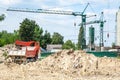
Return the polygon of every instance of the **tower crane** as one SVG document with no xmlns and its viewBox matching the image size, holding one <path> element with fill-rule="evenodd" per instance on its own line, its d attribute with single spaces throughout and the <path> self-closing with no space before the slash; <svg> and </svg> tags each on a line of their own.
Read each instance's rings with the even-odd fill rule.
<svg viewBox="0 0 120 80">
<path fill-rule="evenodd" d="M 41 13 L 50 14 L 54 14 L 67 15 L 80 16 L 81 16 L 82 20 L 82 24 L 85 24 L 86 22 L 86 18 L 95 16 L 97 15 L 92 15 L 87 17 L 86 14 L 84 14 L 85 11 L 89 5 L 89 2 L 84 9 L 83 12 L 77 12 L 69 11 L 55 10 L 41 9 L 35 9 L 21 8 L 22 9 L 18 8 L 8 8 L 7 11 L 13 11 L 20 12 L 24 12 L 37 13 Z M 84 29 L 84 34 L 83 32 L 84 36 L 85 40 L 86 38 L 86 33 L 85 35 L 86 31 L 86 27 L 87 26 L 83 25 Z M 86 43 L 85 44 L 86 46 Z"/>
<path fill-rule="evenodd" d="M 103 20 L 104 15 L 102 11 L 101 14 L 100 20 L 97 20 L 84 23 L 80 23 L 79 26 L 83 25 L 87 25 L 91 24 L 100 23 L 100 42 L 99 47 L 100 45 L 100 51 L 102 47 L 104 47 L 103 35 L 103 31 L 104 23 L 107 21 Z"/>
</svg>

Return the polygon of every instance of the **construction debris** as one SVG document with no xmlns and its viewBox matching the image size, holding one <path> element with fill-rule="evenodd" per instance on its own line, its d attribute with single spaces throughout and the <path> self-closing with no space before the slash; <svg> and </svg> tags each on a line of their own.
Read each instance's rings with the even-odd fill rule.
<svg viewBox="0 0 120 80">
<path fill-rule="evenodd" d="M 115 58 L 111 58 L 105 57 L 101 58 L 95 57 L 95 56 L 91 54 L 87 54 L 83 51 L 76 51 L 68 50 L 64 50 L 62 51 L 52 55 L 41 61 L 42 63 L 43 64 L 48 66 L 52 66 L 54 69 L 58 69 L 59 70 L 60 68 L 60 72 L 62 70 L 72 73 L 71 74 L 75 73 L 75 74 L 84 76 L 99 75 L 112 75 L 120 71 L 119 66 L 120 68 L 120 60 Z"/>
<path fill-rule="evenodd" d="M 119 80 L 120 78 L 120 60 L 116 58 L 112 58 L 104 57 L 100 58 L 96 57 L 95 56 L 91 54 L 87 54 L 83 51 L 79 50 L 78 51 L 68 50 L 65 50 L 55 53 L 40 61 L 32 62 L 25 65 L 23 64 L 20 65 L 13 63 L 7 65 L 3 63 L 0 64 L 0 80 Z"/>
</svg>

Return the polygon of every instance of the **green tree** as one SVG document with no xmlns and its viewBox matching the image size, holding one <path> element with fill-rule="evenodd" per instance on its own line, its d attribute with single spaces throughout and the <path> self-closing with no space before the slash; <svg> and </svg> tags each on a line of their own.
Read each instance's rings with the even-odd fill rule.
<svg viewBox="0 0 120 80">
<path fill-rule="evenodd" d="M 86 44 L 85 45 L 86 42 L 84 36 L 84 30 L 83 26 L 81 26 L 79 31 L 78 40 L 78 49 L 84 49 Z"/>
<path fill-rule="evenodd" d="M 0 21 L 3 21 L 5 19 L 5 15 L 3 14 L 1 15 L 0 16 Z"/>
<path fill-rule="evenodd" d="M 40 27 L 36 24 L 36 22 L 32 20 L 30 20 L 26 18 L 27 19 L 23 20 L 22 24 L 21 22 L 19 33 L 20 37 L 21 40 L 26 41 L 34 40 L 34 35 L 36 27 Z"/>
<path fill-rule="evenodd" d="M 14 37 L 14 41 L 21 39 L 20 38 L 19 34 L 19 30 L 14 30 L 14 35 L 13 33 Z"/>
<path fill-rule="evenodd" d="M 8 33 L 7 31 L 4 31 L 0 32 L 0 46 L 5 46 L 3 45 L 14 43 L 17 38 L 18 38 L 16 34 L 15 36 L 15 32 L 13 33 Z M 9 37 L 8 38 L 8 36 L 9 36 Z"/>
<path fill-rule="evenodd" d="M 45 33 L 42 38 L 41 43 L 41 47 L 45 49 L 46 49 L 47 45 L 47 44 L 51 44 L 51 35 L 50 34 L 46 29 Z"/>
<path fill-rule="evenodd" d="M 75 51 L 75 46 L 74 42 L 73 44 L 71 40 L 67 40 L 63 45 L 62 48 L 65 49 L 74 49 Z"/>
<path fill-rule="evenodd" d="M 45 39 L 47 44 L 50 44 L 51 42 L 51 34 L 46 30 L 44 35 L 44 39 Z"/>
<path fill-rule="evenodd" d="M 52 37 L 52 42 L 50 43 L 55 44 L 63 44 L 64 43 L 63 40 L 64 37 L 58 33 L 56 32 L 55 31 Z"/>
<path fill-rule="evenodd" d="M 24 41 L 28 41 L 32 40 L 39 41 L 40 42 L 40 46 L 46 49 L 47 44 L 50 44 L 51 42 L 51 36 L 49 32 L 45 31 L 44 35 L 43 32 L 44 32 L 43 29 L 39 27 L 40 26 L 36 24 L 35 22 L 36 21 L 30 20 L 26 18 L 25 21 L 24 19 L 20 26 L 19 35 L 20 35 L 20 39 Z"/>
<path fill-rule="evenodd" d="M 1 38 L 0 39 L 0 47 L 4 46 L 5 44 L 5 40 Z"/>
<path fill-rule="evenodd" d="M 43 36 L 43 29 L 38 26 L 35 27 L 33 38 L 34 37 L 33 39 L 36 41 L 41 41 Z"/>
<path fill-rule="evenodd" d="M 2 34 L 1 39 L 4 44 L 5 46 L 5 44 L 9 44 L 9 40 L 10 36 L 7 32 L 8 31 L 2 31 Z M 8 38 L 8 36 L 9 36 L 9 37 Z"/>
</svg>

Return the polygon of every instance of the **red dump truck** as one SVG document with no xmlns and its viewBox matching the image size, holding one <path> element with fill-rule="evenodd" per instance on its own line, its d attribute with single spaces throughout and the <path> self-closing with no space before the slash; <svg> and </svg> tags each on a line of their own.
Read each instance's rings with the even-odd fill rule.
<svg viewBox="0 0 120 80">
<path fill-rule="evenodd" d="M 24 62 L 27 63 L 25 62 L 36 61 L 40 56 L 40 51 L 41 53 L 40 48 L 39 42 L 33 41 L 28 41 L 28 42 L 16 40 L 15 43 L 15 47 L 9 51 L 8 56 L 10 59 L 11 57 L 12 62 L 18 63 L 22 63 Z"/>
</svg>

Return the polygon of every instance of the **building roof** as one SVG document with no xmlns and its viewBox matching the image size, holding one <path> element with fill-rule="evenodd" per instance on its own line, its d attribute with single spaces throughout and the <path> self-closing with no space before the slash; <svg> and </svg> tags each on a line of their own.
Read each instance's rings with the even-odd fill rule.
<svg viewBox="0 0 120 80">
<path fill-rule="evenodd" d="M 60 44 L 50 44 L 48 45 L 47 46 L 47 50 L 58 49 L 62 49 L 62 45 Z"/>
</svg>

